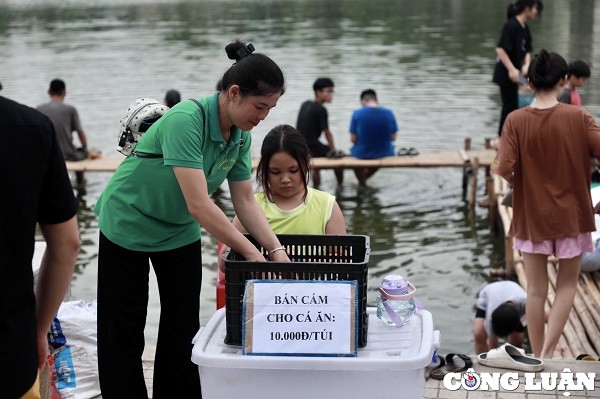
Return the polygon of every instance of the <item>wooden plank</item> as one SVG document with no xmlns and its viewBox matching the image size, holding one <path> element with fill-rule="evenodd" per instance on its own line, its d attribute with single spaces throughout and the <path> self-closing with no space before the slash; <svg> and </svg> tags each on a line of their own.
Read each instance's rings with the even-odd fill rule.
<svg viewBox="0 0 600 399">
<path fill-rule="evenodd" d="M 557 346 L 553 354 L 553 359 L 559 359 L 568 357 L 573 358 L 575 357 L 564 332 L 559 339 Z M 524 269 L 524 265 L 522 260 L 520 260 L 515 263 L 515 271 L 520 284 L 527 291 L 527 281 Z M 551 307 L 554 297 L 553 288 L 549 282 L 549 292 L 544 308 L 545 313 L 548 314 L 550 311 Z M 573 337 L 572 328 L 569 331 L 569 337 Z M 560 348 L 563 348 L 562 352 Z"/>
<path fill-rule="evenodd" d="M 591 355 L 596 356 L 595 350 L 594 350 L 587 337 L 586 332 L 587 323 L 589 315 L 586 315 L 587 309 L 583 303 L 583 301 L 577 291 L 576 293 L 572 309 L 569 315 L 569 321 L 573 329 L 574 336 L 573 338 L 578 341 L 578 347 L 582 347 L 582 352 L 578 353 L 587 353 Z M 553 291 L 556 292 L 556 285 L 558 274 L 557 265 L 555 264 L 548 263 L 548 271 L 549 281 L 551 282 Z"/>
<path fill-rule="evenodd" d="M 357 167 L 370 167 L 387 168 L 410 167 L 464 167 L 465 161 L 460 153 L 464 152 L 469 160 L 478 159 L 480 166 L 489 166 L 495 157 L 495 150 L 481 150 L 461 151 L 434 152 L 422 153 L 415 156 L 400 156 L 386 157 L 374 160 L 361 160 L 351 157 L 346 157 L 334 159 L 330 158 L 314 158 L 312 164 L 313 169 L 349 169 Z M 88 159 L 76 162 L 67 160 L 66 165 L 69 171 L 92 172 L 113 172 L 126 157 L 120 155 L 106 155 L 96 159 Z M 256 168 L 259 159 L 253 159 L 253 168 Z"/>
</svg>

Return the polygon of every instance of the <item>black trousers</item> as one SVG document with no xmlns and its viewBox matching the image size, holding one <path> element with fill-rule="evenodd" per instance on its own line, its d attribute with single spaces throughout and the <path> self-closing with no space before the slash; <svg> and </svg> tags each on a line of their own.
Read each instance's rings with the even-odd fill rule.
<svg viewBox="0 0 600 399">
<path fill-rule="evenodd" d="M 144 338 L 149 292 L 149 260 L 151 260 L 158 281 L 161 309 L 154 367 L 153 399 L 174 398 L 201 398 L 198 368 L 191 360 L 192 339 L 199 330 L 199 307 L 202 273 L 201 248 L 200 241 L 177 249 L 161 252 L 142 252 L 128 250 L 112 242 L 100 232 L 98 271 L 98 305 L 97 309 L 98 361 L 100 385 L 103 399 L 124 398 L 131 399 L 148 398 L 141 361 L 145 343 Z"/>
<path fill-rule="evenodd" d="M 499 86 L 500 87 L 500 91 L 502 103 L 502 107 L 500 121 L 499 125 L 498 136 L 501 136 L 504 123 L 509 113 L 517 109 L 518 109 L 519 96 L 518 95 L 518 85 L 511 81 Z"/>
</svg>

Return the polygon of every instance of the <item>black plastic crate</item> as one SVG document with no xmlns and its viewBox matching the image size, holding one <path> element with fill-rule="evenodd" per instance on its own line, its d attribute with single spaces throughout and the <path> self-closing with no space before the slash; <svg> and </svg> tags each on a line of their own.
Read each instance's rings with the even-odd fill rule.
<svg viewBox="0 0 600 399">
<path fill-rule="evenodd" d="M 367 302 L 368 263 L 370 250 L 370 240 L 368 236 L 360 235 L 300 235 L 282 234 L 277 236 L 289 255 L 291 263 L 246 261 L 242 255 L 231 249 L 225 255 L 226 334 L 225 343 L 231 345 L 242 345 L 243 298 L 246 281 L 253 279 L 284 279 L 303 280 L 348 281 L 356 280 L 358 284 L 358 345 L 363 348 L 367 342 L 368 316 L 366 312 Z M 266 255 L 267 251 L 250 236 L 246 235 L 249 240 Z"/>
</svg>

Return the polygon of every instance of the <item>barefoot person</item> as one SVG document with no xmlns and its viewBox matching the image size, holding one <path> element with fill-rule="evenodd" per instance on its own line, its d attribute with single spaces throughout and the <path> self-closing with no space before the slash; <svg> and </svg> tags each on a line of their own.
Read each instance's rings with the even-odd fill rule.
<svg viewBox="0 0 600 399">
<path fill-rule="evenodd" d="M 528 81 L 535 94 L 535 102 L 530 106 L 514 111 L 507 117 L 500 140 L 497 159 L 492 166 L 492 171 L 503 177 L 513 189 L 513 217 L 509 233 L 514 236 L 514 247 L 522 252 L 527 280 L 527 300 L 526 309 L 528 334 L 534 356 L 551 359 L 573 304 L 583 252 L 590 252 L 594 250 L 590 232 L 596 230 L 590 193 L 589 155 L 600 156 L 600 131 L 593 117 L 582 108 L 563 104 L 558 101 L 567 80 L 567 63 L 560 55 L 541 50 L 528 69 Z M 553 254 L 559 261 L 555 300 L 548 316 L 547 329 L 544 328 L 544 306 L 548 291 L 547 259 Z"/>
</svg>

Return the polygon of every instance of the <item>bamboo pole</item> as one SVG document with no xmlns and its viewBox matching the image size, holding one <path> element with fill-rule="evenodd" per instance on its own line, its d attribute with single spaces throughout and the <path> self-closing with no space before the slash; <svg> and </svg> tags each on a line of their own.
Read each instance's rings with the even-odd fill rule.
<svg viewBox="0 0 600 399">
<path fill-rule="evenodd" d="M 590 319 L 585 321 L 585 327 L 589 341 L 594 348 L 596 353 L 600 353 L 600 304 L 594 303 L 593 298 L 588 289 L 588 287 L 585 281 L 585 273 L 580 273 L 580 282 L 578 285 L 578 296 L 580 296 L 586 309 L 586 311 Z"/>
<path fill-rule="evenodd" d="M 553 354 L 553 359 L 568 358 L 573 358 L 575 357 L 572 351 L 563 331 L 563 333 L 559 339 L 557 346 Z M 524 269 L 524 264 L 522 260 L 518 260 L 515 265 L 515 271 L 519 282 L 522 287 L 527 291 L 527 281 Z M 549 283 L 549 296 L 545 302 L 544 309 L 547 315 L 551 309 L 551 299 L 553 302 L 554 294 L 550 295 L 551 286 Z M 561 352 L 561 348 L 563 348 Z"/>
<path fill-rule="evenodd" d="M 591 318 L 581 297 L 576 290 L 573 306 L 569 315 L 569 321 L 573 328 L 573 331 L 583 351 L 578 353 L 586 353 L 595 356 L 597 355 L 595 350 L 590 343 L 586 334 L 587 327 L 587 323 L 595 324 Z M 556 265 L 548 263 L 548 276 L 555 293 L 556 291 L 556 283 L 558 274 Z"/>
</svg>

